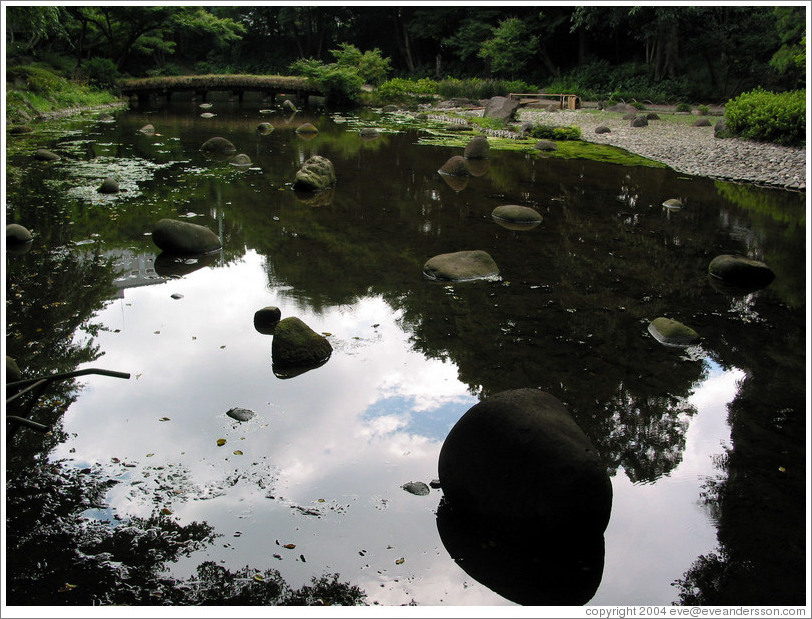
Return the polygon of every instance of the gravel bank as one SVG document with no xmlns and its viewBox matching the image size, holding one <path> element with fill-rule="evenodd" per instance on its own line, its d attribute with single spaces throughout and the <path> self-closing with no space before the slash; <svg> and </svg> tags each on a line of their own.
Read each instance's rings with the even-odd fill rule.
<svg viewBox="0 0 812 619">
<path fill-rule="evenodd" d="M 557 126 L 575 125 L 582 129 L 582 139 L 591 142 L 612 145 L 663 163 L 677 171 L 688 174 L 730 180 L 756 183 L 796 190 L 805 190 L 807 164 L 806 149 L 786 147 L 731 138 L 719 139 L 714 137 L 713 127 L 693 127 L 691 120 L 660 112 L 661 120 L 650 120 L 648 127 L 632 128 L 629 120 L 623 120 L 619 114 L 585 110 L 548 112 L 543 110 L 522 108 L 518 113 L 518 121 Z M 595 128 L 602 125 L 610 128 L 611 133 L 595 134 Z M 707 118 L 713 125 L 720 118 L 711 116 Z"/>
</svg>

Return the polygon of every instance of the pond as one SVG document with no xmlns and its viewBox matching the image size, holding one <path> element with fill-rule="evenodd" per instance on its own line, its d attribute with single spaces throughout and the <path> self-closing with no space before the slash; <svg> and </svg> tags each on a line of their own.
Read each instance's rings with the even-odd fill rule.
<svg viewBox="0 0 812 619">
<path fill-rule="evenodd" d="M 159 109 L 118 111 L 112 119 L 88 115 L 56 123 L 44 134 L 9 138 L 6 221 L 23 224 L 35 234 L 29 252 L 6 255 L 6 346 L 27 377 L 98 367 L 131 374 L 129 379 L 92 375 L 54 383 L 31 404 L 31 418 L 52 427 L 47 435 L 21 428 L 6 442 L 8 602 L 13 604 L 345 603 L 442 605 L 803 604 L 805 599 L 806 377 L 806 195 L 677 174 L 673 170 L 550 157 L 538 152 L 492 150 L 484 168 L 458 185 L 436 172 L 461 147 L 436 143 L 443 124 L 416 120 L 409 114 L 262 113 L 258 103 L 215 100 L 207 119 L 194 102 L 180 100 Z M 442 488 L 419 496 L 402 486 L 437 479 L 439 448 L 458 419 L 482 398 L 525 386 L 546 391 L 561 401 L 598 451 L 609 473 L 614 494 L 610 522 L 602 538 L 590 542 L 588 567 L 566 573 L 564 592 L 556 569 L 569 570 L 568 544 L 510 547 L 499 565 L 477 565 L 477 549 L 485 542 L 443 521 Z M 298 318 L 330 341 L 333 351 L 327 363 L 293 377 L 273 371 L 270 336 L 253 327 L 254 313 L 269 305 Z M 221 236 L 222 250 L 202 260 L 169 263 L 150 239 L 154 223 L 166 217 L 204 225 Z M 741 295 L 721 291 L 708 277 L 708 264 L 718 254 L 741 254 L 766 262 L 777 276 L 767 288 Z M 472 249 L 488 251 L 499 267 L 499 277 L 463 282 L 430 281 L 422 267 L 434 255 Z M 291 187 L 296 170 L 313 154 L 333 161 L 338 184 L 328 192 L 304 195 Z M 701 344 L 687 348 L 664 347 L 646 330 L 661 315 L 680 321 L 701 334 Z M 204 158 L 199 147 L 212 136 L 225 136 L 253 161 L 247 169 Z M 529 205 L 543 216 L 532 230 L 510 230 L 491 218 L 495 206 Z M 96 189 L 107 175 L 119 178 L 121 193 L 100 195 Z M 62 155 L 58 162 L 33 161 L 31 153 L 42 146 Z M 242 423 L 225 414 L 233 408 L 250 409 L 256 416 Z M 319 127 L 315 138 L 294 132 L 303 121 Z M 362 139 L 360 127 L 378 127 L 378 138 Z M 681 210 L 662 206 L 669 198 L 681 199 Z M 275 126 L 270 134 L 257 133 L 260 121 Z"/>
</svg>

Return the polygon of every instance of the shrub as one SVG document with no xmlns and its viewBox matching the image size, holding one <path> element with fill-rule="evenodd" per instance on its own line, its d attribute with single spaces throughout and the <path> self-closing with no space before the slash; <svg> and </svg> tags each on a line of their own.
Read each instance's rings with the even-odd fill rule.
<svg viewBox="0 0 812 619">
<path fill-rule="evenodd" d="M 683 103 L 679 103 L 676 107 L 676 111 L 679 112 L 689 112 L 691 111 L 691 107 L 689 104 Z"/>
<path fill-rule="evenodd" d="M 85 61 L 81 66 L 81 72 L 86 78 L 90 85 L 103 89 L 109 89 L 114 87 L 119 74 L 115 64 L 111 59 L 100 57 L 95 57 Z"/>
<path fill-rule="evenodd" d="M 378 48 L 363 53 L 354 45 L 347 43 L 341 43 L 338 48 L 330 51 L 336 60 L 336 64 L 341 67 L 356 68 L 363 81 L 375 85 L 382 83 L 391 69 L 390 59 L 382 57 L 381 52 Z"/>
<path fill-rule="evenodd" d="M 582 134 L 580 128 L 576 126 L 572 126 L 564 127 L 560 126 L 536 125 L 529 131 L 532 137 L 541 139 L 564 140 L 579 140 Z"/>
<path fill-rule="evenodd" d="M 489 99 L 494 96 L 506 96 L 511 92 L 536 92 L 538 88 L 521 80 L 500 80 L 490 79 L 486 80 L 475 78 L 463 80 L 451 78 L 447 78 L 438 83 L 438 94 L 445 98 Z"/>
<path fill-rule="evenodd" d="M 725 104 L 725 117 L 726 125 L 731 132 L 743 138 L 759 141 L 771 142 L 784 145 L 800 146 L 805 143 L 806 90 L 801 90 L 779 93 L 774 93 L 758 88 L 752 91 L 743 93 Z"/>
<path fill-rule="evenodd" d="M 700 115 L 708 115 L 710 112 L 710 108 L 706 105 L 699 105 L 697 109 Z"/>
<path fill-rule="evenodd" d="M 437 94 L 438 87 L 437 82 L 428 78 L 422 78 L 418 80 L 414 80 L 401 78 L 394 78 L 381 84 L 378 88 L 378 93 L 381 98 L 388 100 L 403 100 L 413 95 L 424 96 Z"/>
</svg>

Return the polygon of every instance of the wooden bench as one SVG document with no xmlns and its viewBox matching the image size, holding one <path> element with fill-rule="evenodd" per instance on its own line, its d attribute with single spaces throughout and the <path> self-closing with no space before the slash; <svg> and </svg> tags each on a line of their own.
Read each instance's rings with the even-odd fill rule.
<svg viewBox="0 0 812 619">
<path fill-rule="evenodd" d="M 520 106 L 526 105 L 530 103 L 538 103 L 541 98 L 559 98 L 559 109 L 565 109 L 574 110 L 580 107 L 580 96 L 573 94 L 547 93 L 509 93 L 509 98 L 518 98 Z"/>
</svg>

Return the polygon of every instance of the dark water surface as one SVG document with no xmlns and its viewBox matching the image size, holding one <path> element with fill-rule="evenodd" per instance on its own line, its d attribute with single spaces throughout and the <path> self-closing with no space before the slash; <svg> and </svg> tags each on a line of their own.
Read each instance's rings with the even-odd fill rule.
<svg viewBox="0 0 812 619">
<path fill-rule="evenodd" d="M 55 386 L 35 404 L 32 418 L 55 426 L 47 437 L 22 429 L 6 444 L 8 604 L 191 603 L 205 586 L 221 599 L 277 578 L 295 590 L 324 575 L 339 574 L 330 590 L 383 605 L 504 605 L 527 599 L 565 604 L 804 604 L 806 527 L 806 228 L 804 195 L 679 175 L 670 170 L 543 158 L 537 154 L 493 150 L 486 171 L 455 191 L 436 171 L 458 148 L 417 144 L 424 134 L 404 116 L 262 115 L 257 106 L 216 103 L 208 120 L 188 101 L 154 112 L 118 112 L 113 123 L 88 117 L 66 122 L 23 148 L 9 145 L 6 216 L 35 233 L 30 252 L 6 258 L 6 348 L 29 377 L 96 366 L 133 374 L 129 381 L 93 375 Z M 439 448 L 455 421 L 483 396 L 518 387 L 538 387 L 561 399 L 597 448 L 611 475 L 615 501 L 605 538 L 588 542 L 589 569 L 569 575 L 565 595 L 554 574 L 583 539 L 508 549 L 501 565 L 476 565 L 477 549 L 488 542 L 443 523 L 440 489 L 421 497 L 402 490 L 403 483 L 436 479 Z M 289 379 L 273 374 L 271 340 L 253 327 L 253 312 L 270 304 L 328 336 L 334 351 L 326 365 Z M 167 264 L 148 234 L 162 216 L 209 226 L 222 237 L 223 250 L 202 263 Z M 721 253 L 739 253 L 768 262 L 777 279 L 765 290 L 740 296 L 720 292 L 706 278 L 709 260 Z M 501 268 L 498 280 L 449 284 L 424 279 L 421 266 L 436 253 L 485 249 Z M 291 181 L 302 162 L 316 153 L 335 163 L 336 189 L 310 197 L 292 192 Z M 658 315 L 677 319 L 701 333 L 702 345 L 684 350 L 662 346 L 646 330 Z M 248 170 L 204 159 L 199 149 L 206 138 L 224 135 L 254 162 Z M 533 230 L 510 231 L 490 218 L 500 204 L 532 205 L 544 218 Z M 107 197 L 94 191 L 108 174 L 119 177 L 124 192 Z M 54 164 L 31 161 L 34 147 L 48 147 L 64 157 Z M 320 127 L 317 137 L 303 140 L 293 129 L 306 120 Z M 250 408 L 257 416 L 241 423 L 225 415 L 232 407 Z M 381 137 L 363 141 L 357 131 L 365 124 L 381 128 Z M 521 595 L 500 595 L 505 574 Z M 686 206 L 668 210 L 661 203 L 677 196 Z M 256 133 L 261 120 L 276 125 L 268 136 Z M 147 122 L 157 129 L 153 137 L 137 132 Z"/>
</svg>

